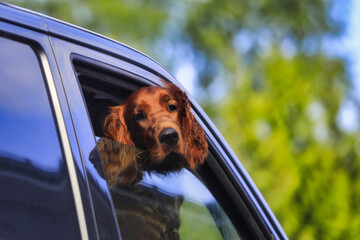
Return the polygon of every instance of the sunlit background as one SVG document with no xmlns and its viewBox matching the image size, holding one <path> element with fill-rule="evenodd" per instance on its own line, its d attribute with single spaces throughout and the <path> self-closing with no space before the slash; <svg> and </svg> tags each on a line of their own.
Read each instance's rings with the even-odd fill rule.
<svg viewBox="0 0 360 240">
<path fill-rule="evenodd" d="M 250 0 L 187 0 L 179 1 L 157 0 L 68 0 L 64 1 L 48 0 L 14 0 L 8 2 L 31 9 L 94 31 L 124 43 L 147 54 L 167 68 L 199 102 L 220 130 L 265 197 L 290 239 L 357 239 L 360 234 L 360 166 L 359 108 L 360 100 L 360 0 Z"/>
</svg>

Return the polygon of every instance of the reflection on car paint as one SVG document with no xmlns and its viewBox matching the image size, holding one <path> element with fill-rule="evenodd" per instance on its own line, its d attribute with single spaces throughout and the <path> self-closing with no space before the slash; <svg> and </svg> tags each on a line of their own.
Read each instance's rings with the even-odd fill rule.
<svg viewBox="0 0 360 240">
<path fill-rule="evenodd" d="M 0 239 L 72 239 L 80 237 L 75 206 L 68 173 L 62 154 L 55 125 L 40 66 L 33 50 L 27 45 L 0 37 L 0 71 L 2 75 L 0 79 L 0 188 Z"/>
</svg>

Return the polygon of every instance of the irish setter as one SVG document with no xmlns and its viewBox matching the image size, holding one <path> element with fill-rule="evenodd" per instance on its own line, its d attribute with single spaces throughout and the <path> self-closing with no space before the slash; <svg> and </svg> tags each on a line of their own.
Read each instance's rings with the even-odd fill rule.
<svg viewBox="0 0 360 240">
<path fill-rule="evenodd" d="M 194 170 L 198 165 L 203 163 L 208 151 L 208 145 L 203 130 L 196 120 L 190 110 L 190 104 L 186 94 L 174 84 L 169 84 L 165 87 L 161 87 L 153 86 L 141 88 L 133 93 L 124 101 L 122 105 L 109 108 L 109 113 L 105 118 L 103 125 L 103 136 L 99 143 L 99 147 L 102 158 L 103 164 L 110 186 L 115 186 L 119 184 L 133 184 L 141 180 L 143 171 L 155 171 L 159 173 L 165 173 L 178 171 L 186 167 Z"/>
</svg>

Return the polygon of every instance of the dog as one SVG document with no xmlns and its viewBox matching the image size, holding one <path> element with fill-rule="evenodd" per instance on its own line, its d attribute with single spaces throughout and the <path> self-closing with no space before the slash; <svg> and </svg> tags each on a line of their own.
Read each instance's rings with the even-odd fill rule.
<svg viewBox="0 0 360 240">
<path fill-rule="evenodd" d="M 98 141 L 98 146 L 109 185 L 114 186 L 124 184 L 135 184 L 141 180 L 144 171 L 150 172 L 153 171 L 164 174 L 179 171 L 184 168 L 193 169 L 202 164 L 207 155 L 208 150 L 208 146 L 204 132 L 202 128 L 196 120 L 190 109 L 190 103 L 185 92 L 173 84 L 168 84 L 164 87 L 156 86 L 143 87 L 133 93 L 123 101 L 122 105 L 110 107 L 103 123 L 103 137 Z"/>
</svg>

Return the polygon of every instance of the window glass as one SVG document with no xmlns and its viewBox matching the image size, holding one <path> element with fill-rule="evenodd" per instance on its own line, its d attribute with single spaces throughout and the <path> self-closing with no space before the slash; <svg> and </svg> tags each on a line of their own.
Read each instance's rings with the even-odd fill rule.
<svg viewBox="0 0 360 240">
<path fill-rule="evenodd" d="M 122 237 L 126 239 L 236 239 L 240 239 L 235 228 L 214 197 L 204 185 L 194 174 L 184 168 L 181 172 L 169 173 L 163 173 L 149 172 L 145 173 L 141 181 L 135 184 L 118 184 L 110 188 Z M 137 154 L 140 150 L 127 145 L 102 139 L 98 142 L 102 158 L 111 161 L 127 161 L 126 157 L 130 156 L 134 153 Z"/>
<path fill-rule="evenodd" d="M 183 199 L 179 212 L 180 222 L 179 233 L 180 239 L 239 239 L 234 227 L 215 199 L 212 195 L 199 179 L 186 169 L 184 169 L 179 173 L 175 173 L 165 176 L 157 174 L 146 175 L 144 179 L 140 184 L 148 185 L 162 193 L 174 197 L 179 197 Z"/>
<path fill-rule="evenodd" d="M 75 207 L 67 170 L 59 143 L 58 136 L 41 69 L 37 56 L 31 47 L 25 44 L 5 38 L 0 37 L 0 182 L 0 239 L 76 239 L 80 237 Z"/>
</svg>

